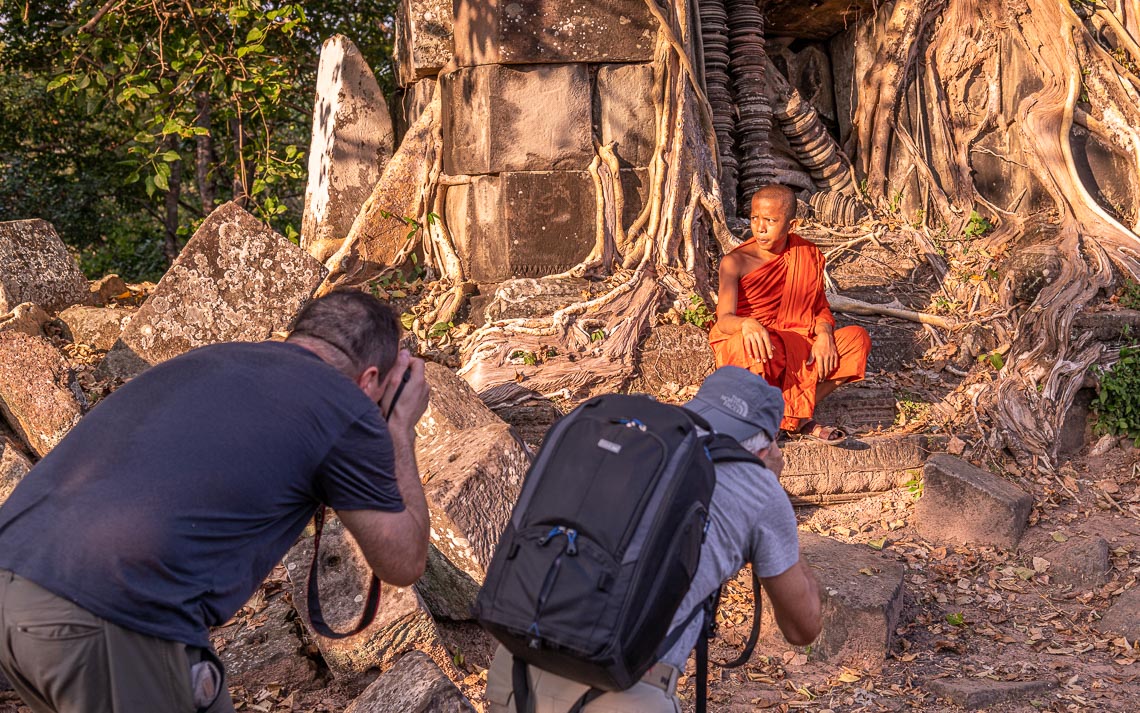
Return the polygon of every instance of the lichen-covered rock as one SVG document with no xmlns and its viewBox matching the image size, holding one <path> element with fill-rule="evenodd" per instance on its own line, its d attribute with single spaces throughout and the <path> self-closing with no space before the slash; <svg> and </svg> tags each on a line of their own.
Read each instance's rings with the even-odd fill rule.
<svg viewBox="0 0 1140 713">
<path fill-rule="evenodd" d="M 446 654 L 434 621 L 414 588 L 383 585 L 377 614 L 373 622 L 358 634 L 340 639 L 325 638 L 314 631 L 309 622 L 307 585 L 313 550 L 313 537 L 306 537 L 298 542 L 284 558 L 290 580 L 294 606 L 333 674 L 339 677 L 352 677 L 373 669 L 385 670 L 404 654 L 412 650 L 420 650 L 437 656 Z M 334 631 L 344 631 L 355 625 L 359 618 L 372 573 L 359 547 L 340 521 L 330 513 L 322 535 L 318 572 L 320 603 L 325 620 Z"/>
<path fill-rule="evenodd" d="M 0 435 L 0 505 L 9 497 L 16 486 L 29 471 L 32 465 L 25 455 L 16 447 L 15 443 L 4 435 Z"/>
<path fill-rule="evenodd" d="M 420 652 L 411 652 L 400 659 L 391 669 L 376 680 L 346 709 L 345 713 L 473 713 L 475 709 L 431 658 Z"/>
<path fill-rule="evenodd" d="M 55 312 L 74 304 L 89 304 L 91 300 L 87 280 L 49 222 L 37 219 L 0 222 L 0 314 L 7 313 L 20 303 L 33 302 L 50 312 Z"/>
<path fill-rule="evenodd" d="M 79 306 L 73 306 L 60 313 L 59 319 L 65 325 L 68 336 L 75 343 L 89 345 L 99 350 L 110 350 L 135 312 L 134 308 L 107 308 Z"/>
<path fill-rule="evenodd" d="M 35 337 L 43 336 L 43 326 L 51 320 L 50 316 L 35 303 L 23 303 L 18 305 L 9 313 L 5 315 L 0 315 L 0 331 L 17 331 Z"/>
<path fill-rule="evenodd" d="M 0 333 L 0 411 L 25 443 L 37 454 L 42 457 L 58 444 L 79 419 L 89 404 L 72 371 L 59 351 L 46 339 L 10 331 Z"/>
<path fill-rule="evenodd" d="M 344 36 L 337 35 L 325 41 L 320 53 L 312 134 L 308 164 L 308 180 L 301 231 L 301 245 L 320 262 L 328 258 L 347 236 L 360 209 L 371 193 L 393 151 L 393 127 L 385 98 L 372 71 L 356 46 Z"/>
<path fill-rule="evenodd" d="M 285 330 L 326 274 L 323 267 L 297 246 L 278 234 L 232 202 L 219 207 L 205 220 L 128 325 L 100 367 L 101 374 L 128 378 L 149 367 L 202 345 L 228 341 L 259 341 L 267 338 L 275 331 Z"/>
</svg>

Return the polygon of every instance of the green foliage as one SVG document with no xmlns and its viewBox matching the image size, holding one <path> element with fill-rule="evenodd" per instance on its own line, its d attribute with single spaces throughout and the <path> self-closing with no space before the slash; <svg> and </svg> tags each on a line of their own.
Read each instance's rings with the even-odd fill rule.
<svg viewBox="0 0 1140 713">
<path fill-rule="evenodd" d="M 903 197 L 903 191 L 895 191 L 891 196 L 888 210 L 890 214 L 898 214 L 901 208 L 901 204 Z"/>
<path fill-rule="evenodd" d="M 438 338 L 443 336 L 448 333 L 449 330 L 454 327 L 454 322 L 448 321 L 450 322 L 439 322 L 433 325 L 429 333 L 429 337 L 434 338 Z"/>
<path fill-rule="evenodd" d="M 603 341 L 606 337 L 606 332 L 602 329 L 596 329 L 590 333 L 590 338 L 591 342 Z"/>
<path fill-rule="evenodd" d="M 696 294 L 692 294 L 689 299 L 692 306 L 684 311 L 681 316 L 683 322 L 691 324 L 701 329 L 708 329 L 716 320 L 715 312 L 711 312 L 701 296 Z"/>
<path fill-rule="evenodd" d="M 516 350 L 510 354 L 510 359 L 516 360 L 520 360 L 525 364 L 529 366 L 534 366 L 538 364 L 538 357 L 533 351 Z"/>
<path fill-rule="evenodd" d="M 907 481 L 904 485 L 915 500 L 921 499 L 924 488 L 921 471 L 912 474 L 911 479 Z"/>
<path fill-rule="evenodd" d="M 950 613 L 946 614 L 945 618 L 948 624 L 955 627 L 962 627 L 966 625 L 964 614 L 960 613 Z"/>
<path fill-rule="evenodd" d="M 983 236 L 992 231 L 994 227 L 989 220 L 982 216 L 975 210 L 973 210 L 968 223 L 964 230 L 964 236 L 969 239 Z"/>
<path fill-rule="evenodd" d="M 1004 366 L 1004 360 L 1003 355 L 996 351 L 979 356 L 979 360 L 989 364 L 995 370 L 1000 371 Z"/>
<path fill-rule="evenodd" d="M 1124 435 L 1133 439 L 1135 444 L 1140 448 L 1140 345 L 1134 344 L 1121 348 L 1119 360 L 1109 370 L 1097 369 L 1099 380 L 1098 394 L 1091 404 L 1096 416 L 1095 432 L 1100 434 Z"/>
</svg>

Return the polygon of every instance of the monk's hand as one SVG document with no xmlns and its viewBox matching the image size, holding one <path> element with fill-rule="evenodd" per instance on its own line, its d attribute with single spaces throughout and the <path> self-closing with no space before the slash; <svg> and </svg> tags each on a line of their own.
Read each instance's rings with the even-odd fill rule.
<svg viewBox="0 0 1140 713">
<path fill-rule="evenodd" d="M 811 354 L 807 364 L 816 363 L 817 367 L 816 372 L 818 381 L 826 380 L 835 370 L 839 364 L 839 356 L 833 335 L 829 332 L 824 332 L 816 337 L 811 350 Z"/>
<path fill-rule="evenodd" d="M 748 318 L 741 323 L 741 331 L 746 355 L 751 359 L 765 364 L 772 359 L 774 353 L 769 333 L 765 327 L 754 319 Z"/>
</svg>

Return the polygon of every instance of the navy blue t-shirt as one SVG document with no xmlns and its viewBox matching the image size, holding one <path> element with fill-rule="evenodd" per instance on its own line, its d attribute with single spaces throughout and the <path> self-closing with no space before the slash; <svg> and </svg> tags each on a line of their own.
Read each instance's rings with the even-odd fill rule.
<svg viewBox="0 0 1140 713">
<path fill-rule="evenodd" d="M 0 568 L 8 569 L 129 630 L 197 646 L 208 646 L 208 627 L 223 624 L 243 605 L 300 534 L 320 501 L 337 510 L 403 511 L 404 506 L 395 480 L 392 441 L 375 403 L 352 381 L 302 347 L 287 343 L 225 343 L 200 348 L 149 369 L 103 400 L 21 482 L 0 510 Z"/>
</svg>

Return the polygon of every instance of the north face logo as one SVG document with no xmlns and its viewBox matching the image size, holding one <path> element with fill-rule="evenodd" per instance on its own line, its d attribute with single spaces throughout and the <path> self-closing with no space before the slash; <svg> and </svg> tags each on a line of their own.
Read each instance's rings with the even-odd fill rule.
<svg viewBox="0 0 1140 713">
<path fill-rule="evenodd" d="M 748 403 L 738 396 L 734 395 L 721 395 L 721 399 L 723 407 L 743 419 L 747 418 L 749 411 Z"/>
</svg>

